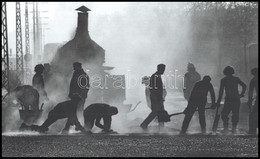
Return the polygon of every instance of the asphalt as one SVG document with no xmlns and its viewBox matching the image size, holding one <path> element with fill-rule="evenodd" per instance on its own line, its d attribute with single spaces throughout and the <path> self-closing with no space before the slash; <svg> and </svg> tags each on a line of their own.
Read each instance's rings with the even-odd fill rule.
<svg viewBox="0 0 260 159">
<path fill-rule="evenodd" d="M 58 135 L 48 134 L 44 135 L 38 134 L 8 134 L 2 135 L 2 157 L 258 157 L 258 136 L 242 135 L 204 135 L 200 134 L 182 135 L 135 134 L 115 134 L 114 135 L 100 134 L 85 135 L 81 134 L 63 135 Z"/>
</svg>

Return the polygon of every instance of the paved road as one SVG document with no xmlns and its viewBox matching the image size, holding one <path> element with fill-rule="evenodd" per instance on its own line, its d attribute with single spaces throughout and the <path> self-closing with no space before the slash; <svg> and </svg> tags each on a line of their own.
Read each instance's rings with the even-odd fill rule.
<svg viewBox="0 0 260 159">
<path fill-rule="evenodd" d="M 154 135 L 136 134 L 108 135 L 100 134 L 88 135 L 90 136 L 75 134 L 77 135 L 14 135 L 12 136 L 2 135 L 2 156 L 5 157 L 94 157 L 170 157 L 245 157 L 258 157 L 258 136 L 239 135 L 235 136 L 229 135 L 225 136 L 217 135 L 199 135 L 197 134 L 185 136 L 175 135 Z"/>
</svg>

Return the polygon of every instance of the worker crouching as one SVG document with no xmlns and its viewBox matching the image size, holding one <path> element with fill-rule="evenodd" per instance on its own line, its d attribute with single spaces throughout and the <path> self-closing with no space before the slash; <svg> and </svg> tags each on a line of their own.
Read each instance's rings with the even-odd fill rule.
<svg viewBox="0 0 260 159">
<path fill-rule="evenodd" d="M 94 125 L 95 124 L 98 128 L 102 129 L 102 132 L 107 133 L 116 133 L 111 129 L 112 117 L 114 115 L 118 114 L 118 109 L 115 107 L 111 106 L 107 104 L 100 103 L 96 103 L 90 105 L 85 109 L 83 114 L 84 116 L 85 129 L 88 131 L 91 131 Z M 103 126 L 100 122 L 102 117 L 103 121 Z"/>
</svg>

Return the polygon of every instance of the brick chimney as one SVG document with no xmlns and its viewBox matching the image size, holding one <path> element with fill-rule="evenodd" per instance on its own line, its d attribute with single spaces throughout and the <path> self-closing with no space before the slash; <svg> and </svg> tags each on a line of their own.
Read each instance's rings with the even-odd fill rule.
<svg viewBox="0 0 260 159">
<path fill-rule="evenodd" d="M 82 35 L 84 38 L 90 38 L 88 28 L 88 11 L 92 11 L 91 10 L 84 6 L 82 6 L 76 9 L 78 12 L 79 10 L 78 15 L 78 20 L 76 33 L 75 37 L 81 37 L 82 39 Z"/>
</svg>

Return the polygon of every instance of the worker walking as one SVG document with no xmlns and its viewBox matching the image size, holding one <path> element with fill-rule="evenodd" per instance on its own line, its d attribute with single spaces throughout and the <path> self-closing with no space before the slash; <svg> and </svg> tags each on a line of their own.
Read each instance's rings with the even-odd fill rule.
<svg viewBox="0 0 260 159">
<path fill-rule="evenodd" d="M 150 123 L 155 117 L 158 117 L 159 127 L 160 128 L 164 127 L 164 122 L 166 122 L 170 121 L 168 114 L 165 110 L 164 107 L 164 103 L 163 92 L 164 88 L 163 83 L 161 77 L 165 70 L 165 65 L 163 64 L 159 64 L 157 67 L 157 72 L 152 75 L 150 79 L 150 93 L 151 105 L 151 109 L 152 111 L 144 121 L 140 125 L 142 129 L 147 130 L 147 127 Z"/>
</svg>

